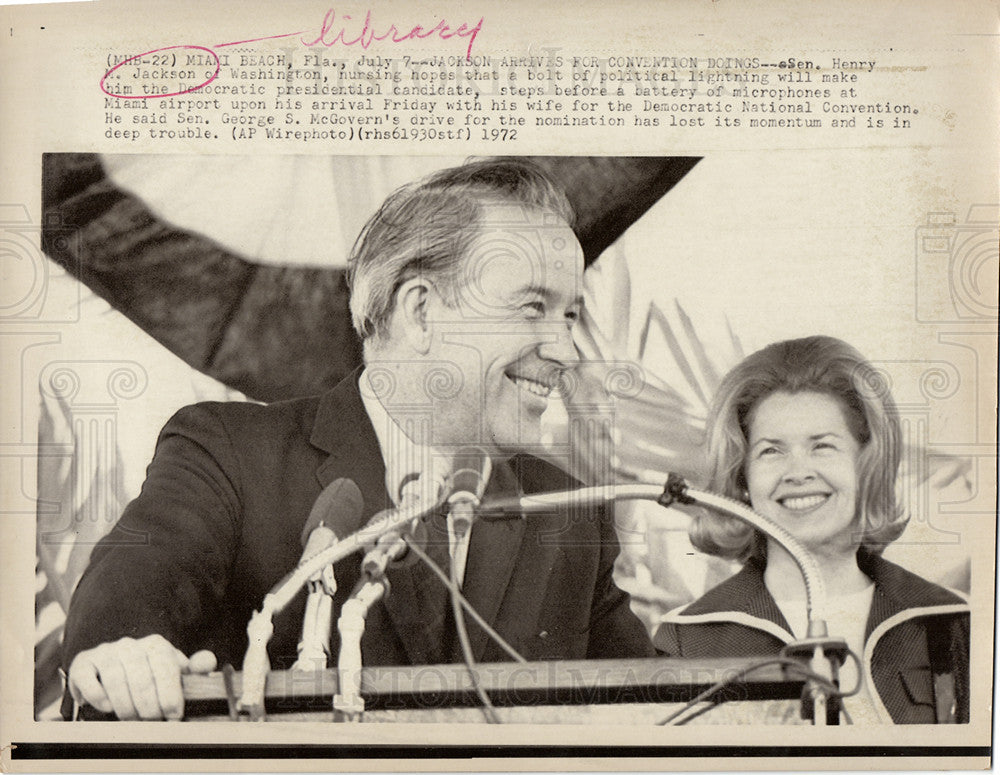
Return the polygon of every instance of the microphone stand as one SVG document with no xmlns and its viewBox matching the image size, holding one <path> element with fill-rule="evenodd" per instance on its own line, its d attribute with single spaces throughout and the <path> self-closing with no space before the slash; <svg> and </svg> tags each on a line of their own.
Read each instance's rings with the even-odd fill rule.
<svg viewBox="0 0 1000 775">
<path fill-rule="evenodd" d="M 782 654 L 810 657 L 810 671 L 825 678 L 834 676 L 847 651 L 846 641 L 827 636 L 825 586 L 816 561 L 794 536 L 741 503 L 719 495 L 690 488 L 680 475 L 670 474 L 664 487 L 652 485 L 626 485 L 585 488 L 577 490 L 498 499 L 481 503 L 478 508 L 471 501 L 469 508 L 476 517 L 486 519 L 520 518 L 526 514 L 627 500 L 650 500 L 666 506 L 697 503 L 723 511 L 750 524 L 781 543 L 799 566 L 806 583 L 808 626 L 806 639 L 787 645 Z M 375 544 L 376 550 L 396 549 L 400 531 L 410 523 L 423 519 L 438 509 L 440 502 L 427 507 L 419 502 L 397 509 L 385 511 L 358 532 L 304 560 L 266 595 L 259 611 L 254 612 L 247 627 L 249 645 L 243 663 L 243 692 L 236 707 L 239 711 L 248 712 L 252 720 L 263 720 L 265 684 L 270 665 L 266 648 L 273 631 L 273 616 L 284 608 L 316 572 L 345 558 L 361 547 Z M 809 680 L 804 698 L 806 718 L 811 713 L 814 724 L 827 724 L 829 712 L 836 721 L 835 708 L 825 682 Z M 372 560 L 383 571 L 392 557 L 380 555 Z M 360 598 L 361 605 L 376 592 L 373 588 Z M 365 580 L 379 587 L 380 581 L 369 578 Z M 395 537 L 382 542 L 378 540 L 395 533 Z M 374 600 L 362 609 L 367 613 Z M 361 663 L 359 647 L 356 665 Z M 375 599 L 385 593 L 383 588 Z"/>
<path fill-rule="evenodd" d="M 297 649 L 298 657 L 290 669 L 298 671 L 312 671 L 325 668 L 330 654 L 329 637 L 331 631 L 333 598 L 336 592 L 336 581 L 332 565 L 328 565 L 309 581 L 309 590 L 303 622 L 303 632 Z"/>
<path fill-rule="evenodd" d="M 362 561 L 362 577 L 349 599 L 343 604 L 337 625 L 340 636 L 340 651 L 338 657 L 338 692 L 333 698 L 334 722 L 361 722 L 365 707 L 361 693 L 362 660 L 361 641 L 364 635 L 366 618 L 372 606 L 389 593 L 391 587 L 385 572 L 389 564 L 406 552 L 406 544 L 397 531 L 381 536 L 366 553 Z"/>
<path fill-rule="evenodd" d="M 810 674 L 803 697 L 803 718 L 812 719 L 815 726 L 836 723 L 839 715 L 836 701 L 832 702 L 829 687 L 849 651 L 845 640 L 828 636 L 826 589 L 820 569 L 814 557 L 789 531 L 765 518 L 744 504 L 720 495 L 691 488 L 681 476 L 670 472 L 664 486 L 648 485 L 614 485 L 499 499 L 484 502 L 477 511 L 477 516 L 484 519 L 504 519 L 537 512 L 605 504 L 612 501 L 643 500 L 654 501 L 667 508 L 675 504 L 700 504 L 727 514 L 747 523 L 773 538 L 786 548 L 798 566 L 805 582 L 808 623 L 806 638 L 789 644 L 781 652 L 782 656 L 790 656 L 808 663 Z"/>
<path fill-rule="evenodd" d="M 467 548 L 467 537 L 477 515 L 476 511 L 492 471 L 492 465 L 490 457 L 479 450 L 470 450 L 463 461 L 465 466 L 454 473 L 452 478 L 453 492 L 447 499 L 450 539 L 450 595 L 455 627 L 470 680 L 482 704 L 482 709 L 488 723 L 502 723 L 492 702 L 480 683 L 474 664 L 475 659 L 461 607 L 459 590 L 462 584 L 465 560 L 459 561 L 460 554 L 464 559 Z"/>
<path fill-rule="evenodd" d="M 681 476 L 670 473 L 659 503 L 668 507 L 675 502 L 688 504 L 699 503 L 742 520 L 761 530 L 783 545 L 798 565 L 806 586 L 807 606 L 807 628 L 806 637 L 788 644 L 780 652 L 782 657 L 791 657 L 807 663 L 809 670 L 802 699 L 802 716 L 817 726 L 839 723 L 839 706 L 829 687 L 835 681 L 849 649 L 844 638 L 832 637 L 828 634 L 826 618 L 826 593 L 824 579 L 815 558 L 790 532 L 760 515 L 741 502 L 717 494 L 691 489 Z"/>
<path fill-rule="evenodd" d="M 333 697 L 334 720 L 342 722 L 361 722 L 365 707 L 361 691 L 362 658 L 361 643 L 364 633 L 366 617 L 372 605 L 390 593 L 390 584 L 385 572 L 390 563 L 401 558 L 407 552 L 407 545 L 401 536 L 405 529 L 411 532 L 415 529 L 415 521 L 406 526 L 399 526 L 379 536 L 367 551 L 362 561 L 362 578 L 349 600 L 343 605 L 337 627 L 341 637 L 340 652 L 338 656 L 338 693 Z M 474 510 L 490 473 L 489 457 L 480 454 L 482 471 L 473 473 L 474 479 L 469 479 L 479 492 L 468 492 L 465 487 L 454 487 L 447 501 L 455 532 L 460 541 L 471 527 L 475 514 Z M 399 493 L 403 502 L 417 507 L 426 500 L 436 502 L 434 508 L 441 503 L 445 483 L 431 478 L 422 481 L 422 476 L 405 477 Z"/>
<path fill-rule="evenodd" d="M 361 642 L 364 633 L 366 617 L 371 607 L 389 591 L 388 581 L 384 578 L 377 580 L 362 580 L 350 598 L 343 604 L 337 626 L 341 641 L 337 670 L 338 682 L 338 691 L 333 698 L 334 722 L 361 722 L 365 707 L 361 692 L 362 661 Z"/>
<path fill-rule="evenodd" d="M 237 705 L 237 711 L 248 713 L 252 721 L 265 720 L 264 701 L 267 674 L 271 670 L 266 648 L 273 633 L 273 617 L 286 607 L 313 575 L 328 565 L 333 565 L 361 548 L 372 544 L 380 538 L 405 527 L 408 523 L 424 518 L 436 510 L 439 504 L 428 507 L 418 504 L 383 512 L 368 525 L 349 537 L 333 544 L 309 558 L 302 561 L 265 595 L 260 610 L 253 613 L 247 627 L 248 646 L 243 665 L 243 690 Z"/>
</svg>

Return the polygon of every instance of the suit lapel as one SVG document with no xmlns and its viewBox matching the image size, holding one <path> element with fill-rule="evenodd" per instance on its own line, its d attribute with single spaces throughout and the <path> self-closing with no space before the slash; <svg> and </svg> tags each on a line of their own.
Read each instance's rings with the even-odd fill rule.
<svg viewBox="0 0 1000 775">
<path fill-rule="evenodd" d="M 526 519 L 480 520 L 474 524 L 471 535 L 463 589 L 465 597 L 480 615 L 490 624 L 494 624 L 518 558 L 526 529 Z M 513 471 L 507 463 L 497 463 L 486 491 L 488 497 L 523 494 Z M 480 660 L 489 640 L 486 632 L 467 617 L 470 640 L 474 657 Z"/>
<path fill-rule="evenodd" d="M 876 628 L 884 621 L 905 609 L 905 607 L 888 595 L 882 585 L 876 580 L 871 606 L 865 628 L 865 638 L 866 642 Z"/>
<path fill-rule="evenodd" d="M 362 527 L 378 512 L 394 505 L 385 487 L 385 465 L 376 435 L 362 401 L 358 385 L 360 368 L 321 399 L 310 441 L 328 454 L 315 472 L 321 488 L 340 477 L 350 478 L 359 486 L 365 499 L 362 521 L 354 529 Z M 407 564 L 390 568 L 388 574 L 391 587 L 382 604 L 412 664 L 425 664 L 438 660 L 447 603 L 447 593 L 440 581 L 421 563 L 414 558 Z M 379 617 L 370 615 L 371 635 L 378 637 L 376 621 Z M 361 557 L 356 555 L 344 561 L 360 563 Z M 445 533 L 444 554 L 447 558 L 447 537 Z"/>
<path fill-rule="evenodd" d="M 460 660 L 461 656 L 456 638 L 448 591 L 438 578 L 420 561 L 390 572 L 392 591 L 384 603 L 413 664 L 422 664 Z M 523 519 L 477 521 L 471 531 L 462 593 L 475 610 L 490 624 L 494 624 L 519 555 L 526 524 Z M 446 519 L 442 513 L 426 519 L 428 538 L 427 552 L 446 574 L 450 571 Z M 500 464 L 495 468 L 486 492 L 490 497 L 520 493 L 517 481 L 508 465 Z M 480 659 L 488 643 L 488 634 L 467 616 L 466 619 L 474 658 Z"/>
<path fill-rule="evenodd" d="M 390 568 L 389 575 L 392 590 L 383 602 L 412 664 L 432 664 L 445 661 L 444 644 L 449 643 L 451 623 L 450 606 L 447 588 L 427 566 L 411 553 L 402 567 Z M 437 515 L 427 518 L 428 544 L 425 548 L 432 561 L 436 563 L 446 575 L 449 571 L 447 532 L 443 516 Z"/>
<path fill-rule="evenodd" d="M 385 468 L 374 430 L 364 408 L 358 388 L 359 369 L 357 370 L 321 398 L 310 439 L 313 445 L 328 453 L 314 473 L 322 489 L 337 478 L 349 478 L 357 484 L 365 500 L 360 522 L 352 528 L 351 533 L 365 525 L 375 513 L 391 505 L 388 494 L 385 490 Z"/>
</svg>

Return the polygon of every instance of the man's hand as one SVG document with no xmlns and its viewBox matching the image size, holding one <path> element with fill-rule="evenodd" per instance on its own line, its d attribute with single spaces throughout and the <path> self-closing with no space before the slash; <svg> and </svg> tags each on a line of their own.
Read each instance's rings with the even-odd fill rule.
<svg viewBox="0 0 1000 775">
<path fill-rule="evenodd" d="M 112 643 L 105 643 L 76 655 L 70 667 L 68 681 L 70 692 L 77 703 L 90 705 L 105 713 L 114 712 L 120 720 L 182 719 L 184 703 L 180 677 L 182 673 L 208 673 L 216 668 L 216 658 L 211 651 L 199 651 L 188 658 L 160 635 L 154 634 L 137 640 L 126 637 Z"/>
</svg>

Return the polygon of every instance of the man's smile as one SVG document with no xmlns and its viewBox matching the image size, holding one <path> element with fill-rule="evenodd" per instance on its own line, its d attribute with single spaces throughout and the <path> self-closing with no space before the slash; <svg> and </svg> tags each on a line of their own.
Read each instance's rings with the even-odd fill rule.
<svg viewBox="0 0 1000 775">
<path fill-rule="evenodd" d="M 511 380 L 520 388 L 536 396 L 547 399 L 554 389 L 553 385 L 544 383 L 531 378 L 514 374 L 506 374 L 507 378 Z"/>
</svg>

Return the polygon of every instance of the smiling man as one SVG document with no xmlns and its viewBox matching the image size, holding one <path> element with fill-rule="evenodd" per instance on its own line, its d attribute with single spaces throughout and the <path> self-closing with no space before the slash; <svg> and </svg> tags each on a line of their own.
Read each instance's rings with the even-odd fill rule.
<svg viewBox="0 0 1000 775">
<path fill-rule="evenodd" d="M 392 393 L 378 396 L 384 404 L 427 408 L 427 423 L 414 431 L 427 436 L 413 441 L 438 446 L 477 444 L 502 457 L 540 444 L 540 419 L 563 372 L 575 366 L 578 356 L 570 334 L 581 308 L 582 251 L 570 226 L 568 204 L 537 180 L 518 182 L 541 187 L 519 193 L 529 201 L 503 201 L 498 194 L 484 194 L 482 199 L 452 188 L 396 194 L 403 202 L 391 199 L 365 233 L 351 265 L 352 311 L 356 329 L 365 337 L 365 357 L 370 370 L 391 378 Z M 391 251 L 398 221 L 411 216 L 396 210 L 405 205 L 438 213 L 395 258 L 401 265 L 390 285 Z M 378 283 L 396 289 L 392 297 L 364 292 Z M 446 380 L 451 389 L 434 391 L 433 377 Z M 516 167 L 506 174 L 525 173 Z M 440 215 L 441 208 L 455 209 Z"/>
<path fill-rule="evenodd" d="M 365 507 L 333 526 L 341 540 L 394 500 L 407 476 L 450 466 L 454 455 L 471 444 L 486 450 L 494 465 L 486 494 L 518 494 L 569 488 L 577 484 L 562 471 L 530 454 L 541 446 L 541 417 L 562 374 L 577 363 L 570 331 L 579 314 L 583 255 L 572 228 L 572 211 L 563 194 L 532 163 L 515 160 L 487 160 L 449 169 L 395 192 L 365 226 L 354 248 L 349 268 L 352 319 L 364 344 L 365 366 L 323 396 L 273 404 L 201 404 L 181 410 L 164 428 L 142 492 L 98 547 L 73 599 L 64 637 L 69 697 L 124 718 L 174 718 L 182 715 L 181 672 L 211 670 L 218 660 L 239 666 L 247 646 L 246 623 L 267 592 L 299 561 L 304 524 L 321 490 L 341 478 L 357 483 Z M 478 522 L 464 535 L 442 517 L 430 520 L 428 550 L 442 565 L 452 564 L 468 601 L 526 659 L 652 656 L 646 632 L 611 577 L 618 546 L 611 518 L 601 509 L 582 513 L 556 511 L 523 519 Z M 391 594 L 370 610 L 361 648 L 366 665 L 427 664 L 460 660 L 447 592 L 423 563 L 408 562 L 390 569 Z M 268 655 L 274 668 L 288 668 L 295 660 L 306 600 L 302 594 L 277 617 Z M 335 616 L 360 576 L 358 556 L 336 564 Z M 474 658 L 487 662 L 509 658 L 484 630 L 469 622 Z M 329 649 L 336 655 L 340 639 L 334 630 Z"/>
</svg>

